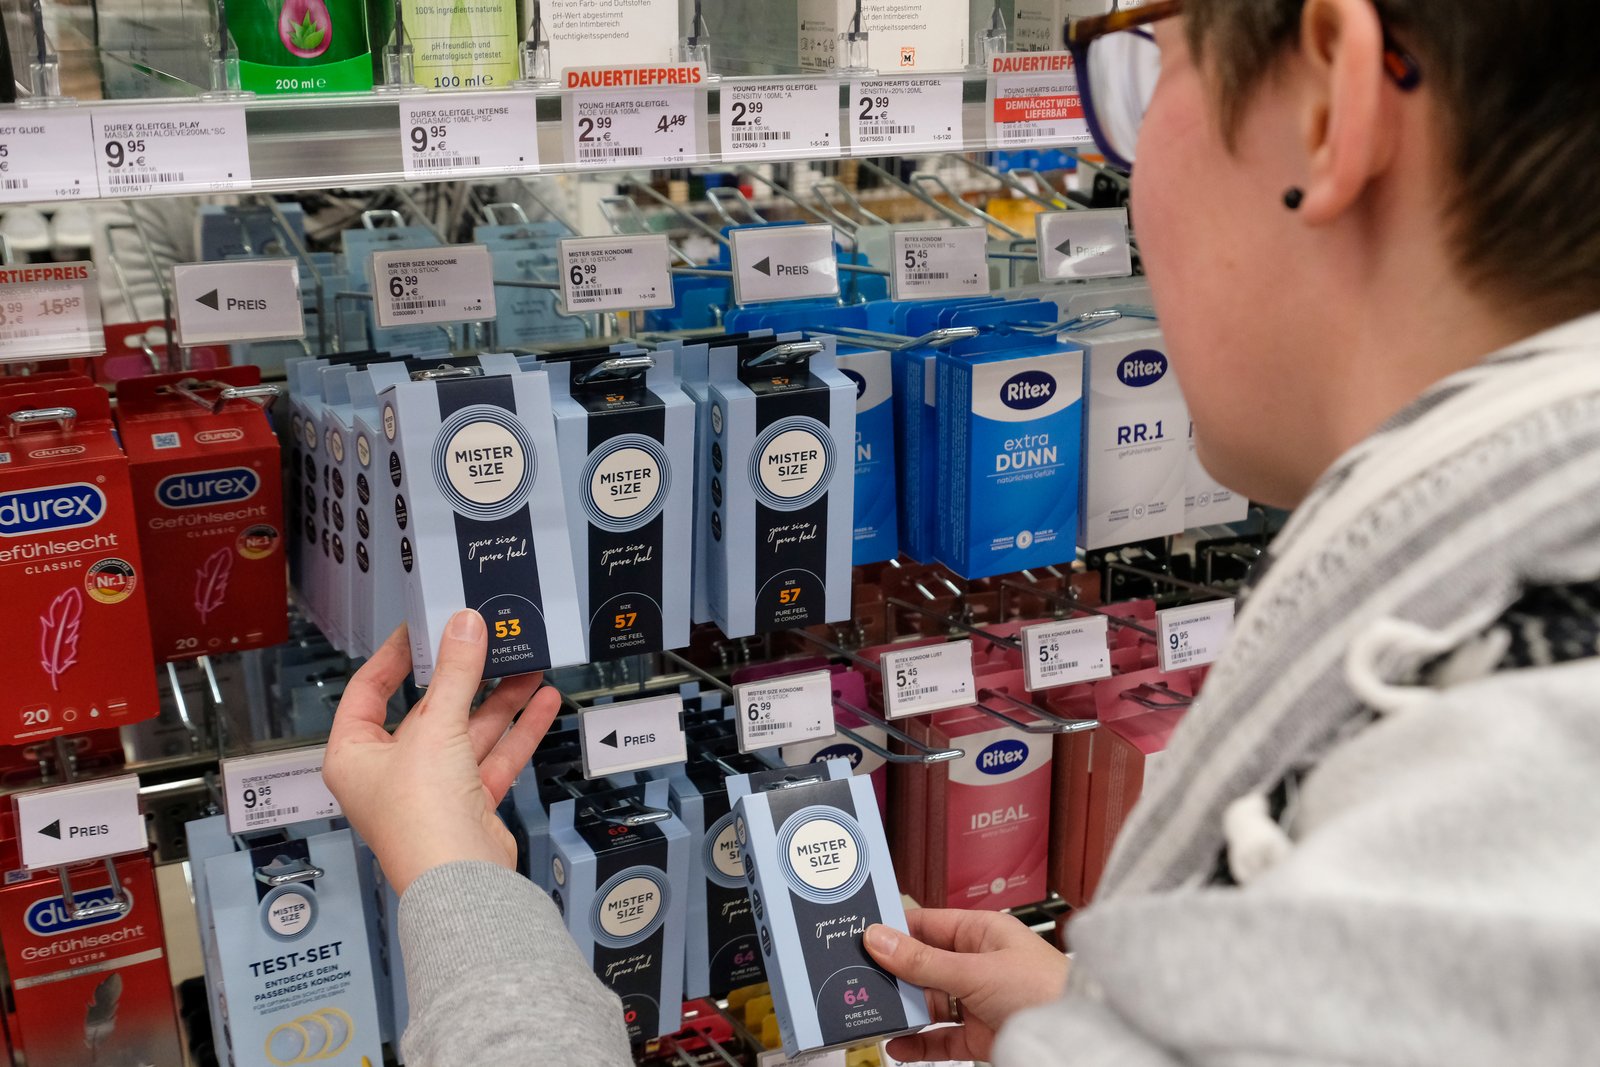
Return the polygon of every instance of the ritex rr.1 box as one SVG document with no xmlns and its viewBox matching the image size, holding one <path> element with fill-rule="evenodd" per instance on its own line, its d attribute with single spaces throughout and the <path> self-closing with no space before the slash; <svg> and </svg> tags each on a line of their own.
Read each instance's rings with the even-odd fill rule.
<svg viewBox="0 0 1600 1067">
<path fill-rule="evenodd" d="M 407 614 L 416 682 L 423 686 L 430 682 L 438 643 L 450 614 L 467 606 L 480 612 L 489 627 L 485 677 L 521 674 L 585 661 L 559 456 L 556 446 L 547 376 L 543 371 L 524 371 L 514 375 L 477 375 L 401 383 L 380 396 L 385 426 L 393 419 L 409 533 L 402 533 L 399 558 L 409 588 Z"/>
<path fill-rule="evenodd" d="M 906 919 L 871 781 L 851 774 L 848 763 L 835 761 L 827 765 L 827 780 L 805 781 L 814 771 L 773 772 L 730 781 L 730 794 L 743 792 L 735 806 L 735 826 L 784 1049 L 790 1057 L 821 1048 L 854 1044 L 929 1024 L 923 990 L 895 978 L 874 963 L 862 942 L 867 927 L 878 922 L 905 931 Z"/>
<path fill-rule="evenodd" d="M 0 701 L 0 744 L 15 744 L 70 733 L 125 725 L 158 715 L 159 707 L 146 601 L 149 590 L 139 546 L 139 532 L 126 458 L 113 435 L 108 395 L 96 386 L 45 393 L 0 395 L 0 582 L 6 610 L 0 612 L 0 647 L 7 649 L 6 687 Z"/>
<path fill-rule="evenodd" d="M 729 638 L 810 626 L 849 617 L 854 533 L 854 451 L 856 384 L 835 369 L 830 337 L 824 341 L 747 344 L 737 351 L 713 351 L 709 391 L 710 449 L 709 593 L 714 620 Z"/>
<path fill-rule="evenodd" d="M 260 371 L 254 367 L 229 367 L 207 372 L 202 380 L 182 374 L 130 379 L 118 386 L 118 420 L 140 520 L 140 544 L 152 593 L 150 620 L 156 654 L 169 660 L 273 646 L 288 639 L 281 460 L 279 443 L 259 403 L 236 392 L 260 388 Z"/>
</svg>

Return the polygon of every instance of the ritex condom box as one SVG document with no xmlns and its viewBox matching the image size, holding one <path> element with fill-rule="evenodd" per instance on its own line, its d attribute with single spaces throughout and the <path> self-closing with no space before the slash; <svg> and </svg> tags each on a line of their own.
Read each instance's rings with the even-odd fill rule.
<svg viewBox="0 0 1600 1067">
<path fill-rule="evenodd" d="M 53 870 L 0 890 L 0 936 L 14 999 L 11 1036 L 29 1067 L 84 1067 L 88 1065 L 182 1064 L 159 902 L 150 858 L 134 854 L 114 861 L 122 893 L 118 896 L 104 863 L 82 865 L 71 872 L 72 902 L 65 899 L 60 878 Z"/>
<path fill-rule="evenodd" d="M 251 399 L 226 399 L 225 390 L 253 388 L 261 383 L 258 367 L 234 367 L 207 372 L 203 381 L 180 374 L 126 380 L 118 389 L 118 422 L 127 455 L 140 524 L 140 544 L 149 580 L 152 636 L 157 655 L 170 660 L 274 646 L 288 639 L 280 446 L 260 405 Z"/>
<path fill-rule="evenodd" d="M 430 682 L 440 636 L 450 615 L 467 606 L 480 612 L 489 627 L 485 677 L 517 675 L 586 661 L 568 529 L 561 463 L 556 444 L 547 374 L 527 369 L 515 375 L 479 375 L 400 383 L 380 396 L 383 424 L 395 428 L 401 495 L 408 500 L 405 515 L 411 531 L 401 534 L 400 563 L 408 588 L 407 614 L 416 682 L 422 686 Z"/>
<path fill-rule="evenodd" d="M 900 981 L 879 967 L 866 952 L 862 938 L 870 924 L 881 923 L 905 931 L 906 918 L 871 780 L 852 774 L 848 763 L 840 760 L 824 765 L 827 778 L 817 781 L 819 767 L 768 772 L 730 780 L 730 794 L 741 793 L 735 806 L 735 828 L 785 1053 L 792 1057 L 821 1048 L 854 1044 L 929 1024 L 923 989 Z"/>
<path fill-rule="evenodd" d="M 0 395 L 0 583 L 6 609 L 0 612 L 0 647 L 7 649 L 7 684 L 0 700 L 0 744 L 17 744 L 63 734 L 125 725 L 158 715 L 159 706 L 146 600 L 149 590 L 140 550 L 138 525 L 126 458 L 113 435 L 108 395 L 96 386 L 45 393 Z"/>
</svg>

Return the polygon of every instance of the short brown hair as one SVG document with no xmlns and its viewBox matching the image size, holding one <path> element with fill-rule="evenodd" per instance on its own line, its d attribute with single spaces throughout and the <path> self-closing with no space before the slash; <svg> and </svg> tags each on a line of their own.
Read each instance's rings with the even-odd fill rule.
<svg viewBox="0 0 1600 1067">
<path fill-rule="evenodd" d="M 1600 39 L 1600 5 L 1592 0 L 1376 0 L 1385 25 L 1422 66 L 1424 86 L 1434 93 L 1449 124 L 1444 136 L 1455 183 L 1447 192 L 1460 264 L 1471 278 L 1545 311 L 1569 317 L 1600 307 L 1600 64 L 1594 52 Z M 1190 45 L 1197 59 L 1207 62 L 1217 87 L 1224 130 L 1231 134 L 1255 91 L 1299 35 L 1304 0 L 1192 0 L 1186 7 Z"/>
</svg>

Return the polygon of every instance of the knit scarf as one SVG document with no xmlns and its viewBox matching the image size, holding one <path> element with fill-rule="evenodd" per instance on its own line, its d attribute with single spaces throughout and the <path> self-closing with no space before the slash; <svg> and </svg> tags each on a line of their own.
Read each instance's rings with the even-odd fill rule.
<svg viewBox="0 0 1600 1067">
<path fill-rule="evenodd" d="M 1599 313 L 1524 341 L 1433 387 L 1325 474 L 1250 578 L 1229 643 L 1163 758 L 1163 767 L 1123 829 L 1101 885 L 1099 899 L 1196 885 L 1211 873 L 1225 844 L 1224 817 L 1231 807 L 1310 765 L 1361 722 L 1419 697 L 1415 682 L 1425 665 L 1470 645 L 1531 585 L 1593 580 L 1600 575 L 1600 317 Z"/>
</svg>

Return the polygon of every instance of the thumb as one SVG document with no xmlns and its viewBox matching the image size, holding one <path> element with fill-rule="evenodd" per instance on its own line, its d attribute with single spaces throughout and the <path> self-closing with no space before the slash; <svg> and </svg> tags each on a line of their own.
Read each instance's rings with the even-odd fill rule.
<svg viewBox="0 0 1600 1067">
<path fill-rule="evenodd" d="M 481 615 L 476 610 L 466 609 L 452 614 L 442 634 L 434 670 L 424 701 L 419 707 L 420 719 L 437 727 L 464 728 L 474 699 L 481 684 L 487 648 L 487 628 Z"/>
<path fill-rule="evenodd" d="M 972 957 L 934 948 L 896 929 L 876 923 L 865 932 L 865 946 L 877 962 L 892 974 L 916 985 L 938 989 L 957 997 L 968 997 L 974 992 Z"/>
</svg>

